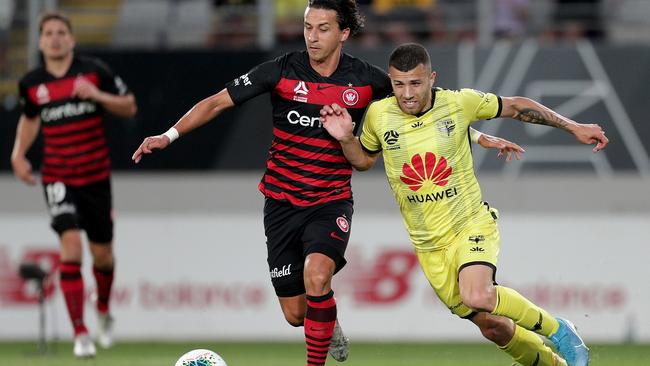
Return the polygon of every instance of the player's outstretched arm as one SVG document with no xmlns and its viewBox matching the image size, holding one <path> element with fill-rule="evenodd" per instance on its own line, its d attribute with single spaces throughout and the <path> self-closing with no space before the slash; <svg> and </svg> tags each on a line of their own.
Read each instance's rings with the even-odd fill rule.
<svg viewBox="0 0 650 366">
<path fill-rule="evenodd" d="M 517 160 L 521 160 L 521 156 L 525 151 L 522 147 L 515 143 L 505 139 L 480 132 L 470 127 L 470 137 L 473 142 L 487 149 L 498 149 L 498 157 L 506 156 L 506 161 L 511 161 L 513 157 Z"/>
<path fill-rule="evenodd" d="M 601 127 L 596 124 L 582 124 L 565 117 L 537 102 L 525 97 L 502 97 L 503 107 L 501 117 L 507 117 L 519 120 L 524 122 L 549 126 L 562 129 L 574 135 L 578 141 L 584 144 L 596 144 L 592 152 L 597 152 L 604 149 L 607 145 L 609 141 Z"/>
<path fill-rule="evenodd" d="M 22 114 L 19 120 L 14 145 L 11 156 L 12 168 L 16 177 L 22 181 L 30 185 L 36 184 L 36 180 L 32 173 L 32 167 L 30 161 L 26 158 L 26 154 L 35 140 L 39 132 L 41 121 L 39 116 L 29 118 L 24 114 Z"/>
<path fill-rule="evenodd" d="M 182 117 L 178 121 L 175 125 L 166 132 L 159 135 L 147 137 L 133 154 L 132 159 L 135 163 L 139 163 L 143 155 L 152 153 L 155 149 L 164 149 L 177 138 L 205 124 L 219 115 L 224 110 L 235 105 L 226 88 L 219 92 L 199 102 L 193 107 Z"/>
<path fill-rule="evenodd" d="M 320 112 L 320 116 L 323 127 L 327 130 L 330 135 L 340 142 L 345 156 L 352 166 L 359 171 L 364 171 L 369 169 L 374 165 L 378 158 L 379 154 L 371 154 L 363 149 L 359 140 L 353 133 L 354 125 L 351 117 L 347 110 L 336 104 L 324 106 Z"/>
</svg>

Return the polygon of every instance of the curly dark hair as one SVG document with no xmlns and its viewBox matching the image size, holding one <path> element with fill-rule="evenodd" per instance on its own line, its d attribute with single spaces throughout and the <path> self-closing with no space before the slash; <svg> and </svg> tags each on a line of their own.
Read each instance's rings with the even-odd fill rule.
<svg viewBox="0 0 650 366">
<path fill-rule="evenodd" d="M 309 0 L 308 6 L 312 8 L 332 10 L 336 11 L 338 24 L 341 30 L 348 28 L 350 29 L 350 35 L 353 36 L 359 33 L 364 26 L 364 18 L 361 14 L 355 0 Z"/>
</svg>

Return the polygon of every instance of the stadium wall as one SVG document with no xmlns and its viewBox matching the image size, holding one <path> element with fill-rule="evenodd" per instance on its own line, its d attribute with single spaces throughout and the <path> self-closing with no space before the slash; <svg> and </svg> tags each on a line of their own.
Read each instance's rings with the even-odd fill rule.
<svg viewBox="0 0 650 366">
<path fill-rule="evenodd" d="M 113 309 L 118 320 L 116 336 L 120 339 L 300 340 L 301 333 L 285 324 L 270 284 L 266 262 L 261 210 L 263 201 L 256 189 L 259 173 L 230 173 L 208 174 L 119 174 L 114 177 L 117 271 Z M 573 319 L 590 342 L 650 341 L 650 321 L 645 313 L 650 306 L 650 289 L 644 279 L 650 277 L 650 269 L 645 265 L 650 217 L 650 187 L 636 175 L 604 180 L 593 175 L 546 174 L 511 179 L 481 173 L 484 197 L 501 211 L 502 246 L 497 281 L 516 288 L 554 313 Z M 341 320 L 350 336 L 357 340 L 480 340 L 473 326 L 452 316 L 438 301 L 420 271 L 384 177 L 377 173 L 355 174 L 353 181 L 356 205 L 347 267 L 334 279 Z M 58 249 L 55 235 L 49 229 L 40 187 L 24 187 L 8 175 L 0 175 L 0 325 L 0 340 L 31 339 L 37 336 L 37 309 L 34 286 L 17 277 L 17 265 L 24 260 L 38 261 L 53 275 L 47 287 L 47 329 L 50 338 L 68 338 L 71 334 L 56 275 Z M 83 267 L 89 295 L 94 287 L 89 265 Z M 87 302 L 86 312 L 92 331 L 95 327 L 91 301 Z"/>
<path fill-rule="evenodd" d="M 487 121 L 476 125 L 483 131 L 499 135 L 522 144 L 529 152 L 527 160 L 522 164 L 506 166 L 495 160 L 486 159 L 484 151 L 475 148 L 475 164 L 480 171 L 501 172 L 513 176 L 542 171 L 583 172 L 596 172 L 598 176 L 611 177 L 622 173 L 636 173 L 650 179 L 650 124 L 646 123 L 647 86 L 650 76 L 650 45 L 615 46 L 579 43 L 575 46 L 544 46 L 531 40 L 521 44 L 497 43 L 493 47 L 483 48 L 468 44 L 429 47 L 437 77 L 437 85 L 446 88 L 470 87 L 503 95 L 522 95 L 534 98 L 563 114 L 579 121 L 599 123 L 604 127 L 612 143 L 604 154 L 593 155 L 586 149 L 575 146 L 573 138 L 564 132 L 541 126 L 527 125 L 512 121 Z M 167 151 L 156 155 L 135 167 L 129 158 L 144 137 L 165 131 L 196 102 L 222 88 L 226 82 L 244 73 L 257 64 L 288 50 L 279 49 L 270 54 L 259 51 L 229 53 L 221 52 L 168 52 L 104 50 L 79 51 L 101 57 L 125 80 L 137 97 L 140 112 L 134 120 L 126 121 L 110 119 L 106 125 L 114 169 L 122 170 L 258 170 L 263 168 L 271 138 L 271 108 L 266 94 L 221 114 L 218 122 L 205 125 L 198 131 L 183 137 L 183 143 L 174 144 Z M 20 108 L 16 106 L 0 113 L 0 170 L 10 170 L 9 158 Z M 374 50 L 350 47 L 347 51 L 384 68 L 391 48 L 385 47 Z M 37 146 L 30 154 L 37 167 L 40 160 Z M 241 141 L 247 141 L 246 149 L 241 149 Z"/>
</svg>

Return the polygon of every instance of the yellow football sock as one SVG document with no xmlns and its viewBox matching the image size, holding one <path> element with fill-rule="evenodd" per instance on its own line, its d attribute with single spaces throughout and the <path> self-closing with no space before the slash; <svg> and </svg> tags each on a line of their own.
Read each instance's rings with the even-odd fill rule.
<svg viewBox="0 0 650 366">
<path fill-rule="evenodd" d="M 512 289 L 501 286 L 495 286 L 497 294 L 497 303 L 492 314 L 507 317 L 511 319 L 518 325 L 526 329 L 547 337 L 555 333 L 559 327 L 558 321 L 546 311 L 531 302 L 516 291 Z"/>
<path fill-rule="evenodd" d="M 567 366 L 567 363 L 560 357 L 553 353 L 551 349 L 545 345 L 540 337 L 534 333 L 516 325 L 514 336 L 506 346 L 498 347 L 512 357 L 515 362 L 525 366 Z"/>
</svg>

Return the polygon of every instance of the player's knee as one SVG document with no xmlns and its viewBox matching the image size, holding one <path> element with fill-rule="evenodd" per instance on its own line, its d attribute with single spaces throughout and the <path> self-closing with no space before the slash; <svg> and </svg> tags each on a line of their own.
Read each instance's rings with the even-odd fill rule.
<svg viewBox="0 0 650 366">
<path fill-rule="evenodd" d="M 484 337 L 489 340 L 500 345 L 505 345 L 512 337 L 514 331 L 514 327 L 512 322 L 508 318 L 500 317 L 487 317 L 479 326 L 481 332 Z"/>
<path fill-rule="evenodd" d="M 327 294 L 330 290 L 331 276 L 329 272 L 321 271 L 312 271 L 304 274 L 304 278 L 305 286 L 307 293 L 312 296 L 321 296 Z"/>
<path fill-rule="evenodd" d="M 332 259 L 320 253 L 311 253 L 306 259 L 303 273 L 305 288 L 308 295 L 315 296 L 322 296 L 327 294 L 331 289 L 331 281 L 333 273 L 335 269 L 335 265 Z"/>
<path fill-rule="evenodd" d="M 82 245 L 81 238 L 77 230 L 65 230 L 61 235 L 61 260 L 65 262 L 81 262 L 82 256 Z"/>
<path fill-rule="evenodd" d="M 112 251 L 107 250 L 105 251 L 97 251 L 93 252 L 93 263 L 96 268 L 103 269 L 111 269 L 113 266 L 113 262 L 114 260 Z"/>
<path fill-rule="evenodd" d="M 473 289 L 466 291 L 461 291 L 461 298 L 464 304 L 468 307 L 477 311 L 484 311 L 489 312 L 493 311 L 496 303 L 496 293 L 493 287 L 485 288 Z"/>
<path fill-rule="evenodd" d="M 304 324 L 304 319 L 290 318 L 292 319 L 285 318 L 289 324 L 290 325 L 294 327 L 302 327 Z"/>
<path fill-rule="evenodd" d="M 304 312 L 296 311 L 298 310 L 291 311 L 285 310 L 284 313 L 285 319 L 291 326 L 295 327 L 299 327 L 304 325 L 304 319 L 305 315 Z"/>
</svg>

